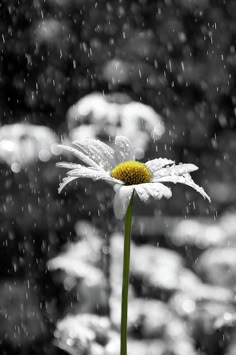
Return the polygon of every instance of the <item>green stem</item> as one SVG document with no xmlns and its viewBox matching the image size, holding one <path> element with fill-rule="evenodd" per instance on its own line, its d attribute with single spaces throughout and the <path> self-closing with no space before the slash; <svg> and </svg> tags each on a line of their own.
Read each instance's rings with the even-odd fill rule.
<svg viewBox="0 0 236 355">
<path fill-rule="evenodd" d="M 124 244 L 123 267 L 123 275 L 122 296 L 121 319 L 121 324 L 120 355 L 127 355 L 127 321 L 128 299 L 129 276 L 130 260 L 130 247 L 131 233 L 132 215 L 133 195 L 132 195 L 125 217 L 125 227 Z"/>
</svg>

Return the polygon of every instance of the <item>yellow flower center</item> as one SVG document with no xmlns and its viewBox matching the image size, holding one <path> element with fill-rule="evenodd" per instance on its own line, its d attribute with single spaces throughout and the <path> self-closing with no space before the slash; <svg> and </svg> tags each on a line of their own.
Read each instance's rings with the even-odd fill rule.
<svg viewBox="0 0 236 355">
<path fill-rule="evenodd" d="M 119 164 L 112 170 L 111 175 L 112 177 L 122 181 L 127 185 L 146 183 L 150 182 L 152 175 L 150 171 L 146 166 L 146 165 L 140 162 L 134 161 L 127 161 Z"/>
</svg>

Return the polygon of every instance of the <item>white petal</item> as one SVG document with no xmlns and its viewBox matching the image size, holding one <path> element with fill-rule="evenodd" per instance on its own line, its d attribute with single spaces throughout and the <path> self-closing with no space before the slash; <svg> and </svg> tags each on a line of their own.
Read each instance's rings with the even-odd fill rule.
<svg viewBox="0 0 236 355">
<path fill-rule="evenodd" d="M 58 190 L 59 193 L 61 193 L 61 192 L 66 185 L 77 178 L 78 177 L 65 177 L 60 184 Z"/>
<path fill-rule="evenodd" d="M 157 171 L 157 170 L 153 172 L 153 177 L 154 177 L 153 181 L 160 181 L 159 178 L 167 176 L 177 176 L 192 172 L 198 170 L 198 168 L 196 165 L 192 164 L 181 164 L 177 165 L 174 165 L 163 168 Z"/>
<path fill-rule="evenodd" d="M 159 170 L 168 165 L 172 165 L 175 162 L 169 159 L 163 158 L 157 158 L 159 159 L 154 159 L 147 162 L 145 164 L 152 173 L 154 173 Z"/>
<path fill-rule="evenodd" d="M 59 191 L 60 192 L 69 182 L 79 178 L 89 178 L 96 181 L 97 180 L 103 180 L 113 184 L 117 184 L 122 185 L 123 183 L 122 181 L 112 178 L 109 173 L 108 173 L 104 170 L 100 168 L 98 169 L 93 167 L 89 167 L 83 166 L 79 164 L 75 164 L 64 162 L 60 162 L 62 163 L 57 163 L 57 166 L 65 168 L 69 168 L 73 169 L 67 172 L 68 177 L 63 179 L 63 181 L 60 186 Z"/>
<path fill-rule="evenodd" d="M 114 189 L 116 191 L 113 204 L 114 212 L 115 215 L 117 219 L 123 219 L 127 210 L 129 204 L 134 188 L 131 184 L 131 186 L 119 186 L 115 185 Z"/>
<path fill-rule="evenodd" d="M 208 199 L 209 202 L 211 202 L 211 200 L 209 196 L 206 193 L 203 188 L 196 184 L 194 182 L 189 174 L 185 174 L 181 176 L 174 175 L 176 176 L 168 176 L 157 178 L 155 178 L 155 181 L 162 182 L 166 182 L 179 183 L 187 185 L 191 187 L 201 194 L 204 198 Z"/>
<path fill-rule="evenodd" d="M 115 164 L 115 154 L 113 149 L 106 144 L 100 141 L 95 139 L 85 138 L 85 139 L 78 141 L 74 141 L 73 144 L 77 146 L 78 150 L 81 152 L 91 160 L 97 165 L 101 167 L 107 171 L 111 171 Z"/>
<path fill-rule="evenodd" d="M 67 172 L 67 175 L 76 177 L 77 178 L 90 178 L 93 180 L 102 180 L 110 182 L 114 184 L 124 185 L 123 184 L 123 182 L 119 180 L 115 179 L 108 174 L 105 170 L 98 170 L 93 168 L 89 168 L 81 166 L 79 167 L 81 168 L 71 170 Z"/>
<path fill-rule="evenodd" d="M 81 166 L 80 164 L 65 162 L 58 162 L 60 163 L 56 163 L 56 166 L 61 168 L 74 169 L 80 168 Z"/>
<path fill-rule="evenodd" d="M 130 141 L 127 137 L 123 136 L 117 136 L 115 140 L 115 145 L 114 147 L 115 151 L 116 163 L 118 164 L 122 162 L 131 160 L 135 160 L 135 152 L 133 147 Z"/>
<path fill-rule="evenodd" d="M 99 168 L 99 165 L 82 152 L 72 147 L 63 145 L 58 145 L 58 147 L 63 149 L 71 153 L 79 159 L 90 166 L 92 166 L 98 168 Z"/>
<path fill-rule="evenodd" d="M 155 199 L 161 199 L 162 197 L 169 198 L 173 195 L 172 194 L 171 189 L 166 186 L 160 183 L 143 183 L 145 184 L 141 184 L 135 185 L 135 190 L 142 201 L 147 202 L 150 197 L 152 197 Z"/>
</svg>

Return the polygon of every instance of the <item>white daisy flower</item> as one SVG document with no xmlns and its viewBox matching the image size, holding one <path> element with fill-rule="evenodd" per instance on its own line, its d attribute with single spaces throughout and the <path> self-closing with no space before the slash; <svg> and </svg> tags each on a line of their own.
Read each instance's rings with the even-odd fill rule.
<svg viewBox="0 0 236 355">
<path fill-rule="evenodd" d="M 129 204 L 132 195 L 134 190 L 142 201 L 147 202 L 150 197 L 158 200 L 164 197 L 169 199 L 172 195 L 171 189 L 163 184 L 163 182 L 181 183 L 190 186 L 210 201 L 209 197 L 205 192 L 203 188 L 194 183 L 194 182 L 189 174 L 199 168 L 192 164 L 181 164 L 175 165 L 174 161 L 164 158 L 159 158 L 151 160 L 145 163 L 135 161 L 134 149 L 128 138 L 123 136 L 116 136 L 113 148 L 100 141 L 95 139 L 86 138 L 82 140 L 73 142 L 74 147 L 60 145 L 59 147 L 71 153 L 88 166 L 73 163 L 63 162 L 58 163 L 56 166 L 69 169 L 59 188 L 59 194 L 65 186 L 72 181 L 79 178 L 90 178 L 93 180 L 104 180 L 114 185 L 115 194 L 114 201 L 114 210 L 115 216 L 119 219 L 123 219 Z"/>
</svg>

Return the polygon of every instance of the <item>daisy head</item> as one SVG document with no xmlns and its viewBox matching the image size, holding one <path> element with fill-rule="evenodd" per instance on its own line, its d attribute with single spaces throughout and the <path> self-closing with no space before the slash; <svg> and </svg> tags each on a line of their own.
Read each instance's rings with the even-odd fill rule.
<svg viewBox="0 0 236 355">
<path fill-rule="evenodd" d="M 59 146 L 66 151 L 70 152 L 84 164 L 64 162 L 59 162 L 56 166 L 68 169 L 67 174 L 60 185 L 59 192 L 69 183 L 74 180 L 80 178 L 89 178 L 93 180 L 104 180 L 113 185 L 115 191 L 114 204 L 113 202 L 115 216 L 119 219 L 123 219 L 134 191 L 142 201 L 147 202 L 151 197 L 155 199 L 170 198 L 172 195 L 171 189 L 162 183 L 166 182 L 179 183 L 190 186 L 210 201 L 209 197 L 201 187 L 194 183 L 194 182 L 189 174 L 199 168 L 192 164 L 181 164 L 176 165 L 172 160 L 164 158 L 158 158 L 142 163 L 135 160 L 134 148 L 128 138 L 123 136 L 117 136 L 112 147 L 98 140 L 87 138 L 73 142 L 73 147 L 62 145 Z"/>
</svg>

